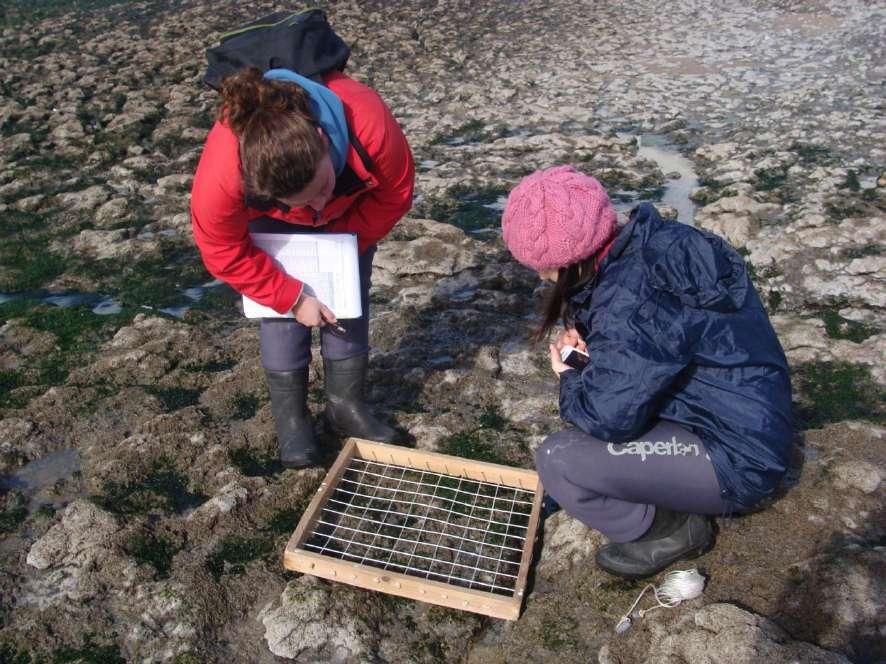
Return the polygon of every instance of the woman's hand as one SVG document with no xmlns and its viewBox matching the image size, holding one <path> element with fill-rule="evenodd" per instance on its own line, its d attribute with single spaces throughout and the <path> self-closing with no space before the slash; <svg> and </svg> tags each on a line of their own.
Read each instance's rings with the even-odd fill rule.
<svg viewBox="0 0 886 664">
<path fill-rule="evenodd" d="M 559 332 L 554 343 L 558 351 L 562 350 L 563 347 L 567 345 L 574 347 L 583 352 L 587 352 L 587 345 L 576 329 L 572 328 Z"/>
<path fill-rule="evenodd" d="M 555 344 L 549 344 L 550 354 L 551 368 L 558 376 L 563 372 L 572 368 L 567 365 L 561 360 L 560 351 Z"/>
<path fill-rule="evenodd" d="M 300 323 L 309 327 L 321 327 L 328 323 L 336 324 L 337 320 L 332 311 L 315 297 L 303 293 L 292 308 L 295 319 Z"/>
</svg>

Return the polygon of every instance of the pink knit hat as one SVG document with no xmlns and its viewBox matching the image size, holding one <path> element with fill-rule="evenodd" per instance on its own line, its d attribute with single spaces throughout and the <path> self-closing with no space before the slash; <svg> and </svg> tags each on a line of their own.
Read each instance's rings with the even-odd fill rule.
<svg viewBox="0 0 886 664">
<path fill-rule="evenodd" d="M 615 232 L 616 213 L 603 186 L 594 178 L 580 173 L 570 166 L 558 166 L 535 172 L 526 177 L 510 192 L 502 218 L 503 238 L 510 251 L 519 262 L 537 271 L 560 268 L 584 260 L 606 245 Z"/>
</svg>

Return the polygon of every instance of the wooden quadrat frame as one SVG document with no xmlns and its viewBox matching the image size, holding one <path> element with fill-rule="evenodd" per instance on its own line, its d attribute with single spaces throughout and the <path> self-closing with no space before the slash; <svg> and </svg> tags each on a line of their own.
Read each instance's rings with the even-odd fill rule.
<svg viewBox="0 0 886 664">
<path fill-rule="evenodd" d="M 285 549 L 283 563 L 287 569 L 380 592 L 505 619 L 518 619 L 522 604 L 540 515 L 542 487 L 535 471 L 351 438 L 345 445 L 303 515 Z"/>
</svg>

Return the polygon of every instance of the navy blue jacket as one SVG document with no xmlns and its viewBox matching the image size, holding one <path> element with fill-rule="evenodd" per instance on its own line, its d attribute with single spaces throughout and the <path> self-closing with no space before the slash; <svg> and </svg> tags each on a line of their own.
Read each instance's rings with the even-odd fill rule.
<svg viewBox="0 0 886 664">
<path fill-rule="evenodd" d="M 714 466 L 724 500 L 730 509 L 747 509 L 774 490 L 786 469 L 792 437 L 790 376 L 785 356 L 739 254 L 720 237 L 683 224 L 663 220 L 651 204 L 637 206 L 600 266 L 595 281 L 569 298 L 577 329 L 586 340 L 591 360 L 583 371 L 567 370 L 560 375 L 560 417 L 595 437 L 616 443 L 636 440 L 660 418 L 681 424 L 702 438 Z"/>
</svg>

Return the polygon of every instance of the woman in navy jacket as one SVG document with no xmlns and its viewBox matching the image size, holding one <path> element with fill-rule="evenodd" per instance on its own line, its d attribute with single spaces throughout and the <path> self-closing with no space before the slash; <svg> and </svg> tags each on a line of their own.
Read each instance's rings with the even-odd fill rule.
<svg viewBox="0 0 886 664">
<path fill-rule="evenodd" d="M 663 220 L 650 203 L 633 209 L 628 225 L 617 230 L 614 209 L 598 181 L 565 166 L 528 175 L 510 194 L 502 222 L 504 239 L 516 259 L 555 283 L 538 337 L 543 339 L 561 319 L 565 327 L 550 347 L 551 366 L 560 378 L 560 417 L 577 427 L 551 435 L 536 452 L 536 462 L 545 490 L 569 513 L 607 535 L 612 543 L 599 549 L 596 562 L 607 571 L 627 577 L 644 577 L 660 571 L 676 560 L 703 552 L 713 544 L 713 530 L 708 516 L 747 510 L 774 491 L 785 471 L 792 437 L 790 375 L 784 354 L 739 254 L 718 236 L 678 223 Z M 586 352 L 590 359 L 580 371 L 561 362 L 561 349 L 568 344 Z"/>
</svg>

